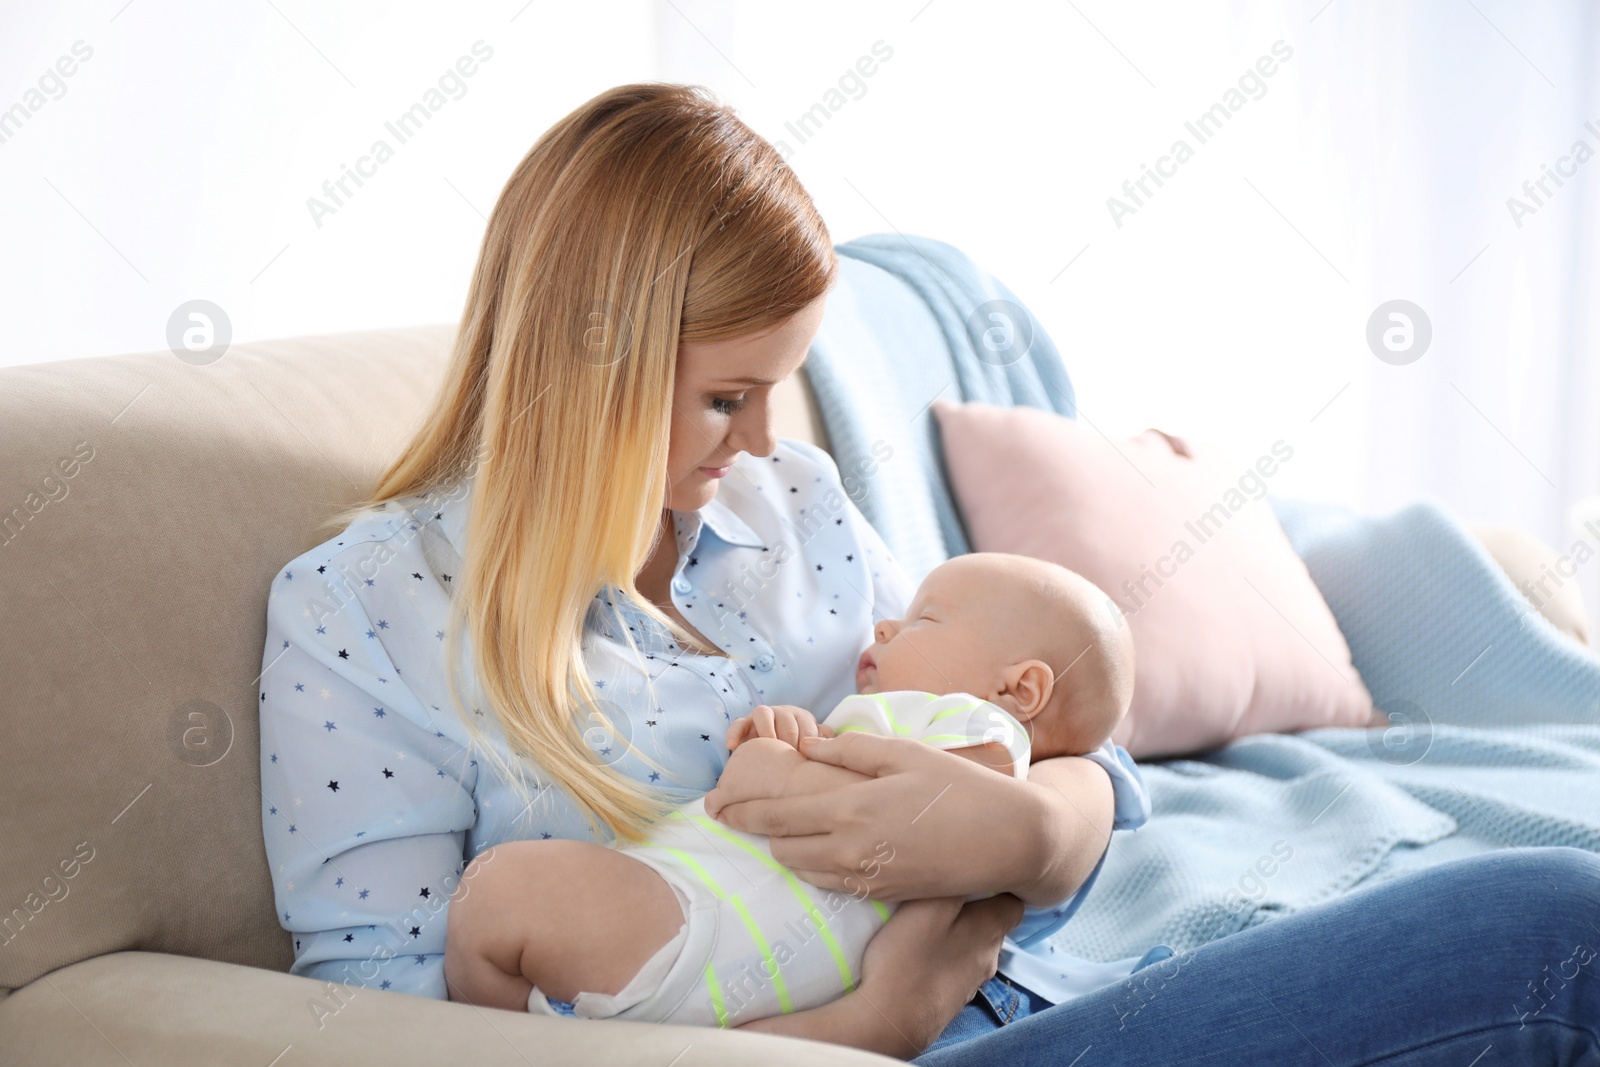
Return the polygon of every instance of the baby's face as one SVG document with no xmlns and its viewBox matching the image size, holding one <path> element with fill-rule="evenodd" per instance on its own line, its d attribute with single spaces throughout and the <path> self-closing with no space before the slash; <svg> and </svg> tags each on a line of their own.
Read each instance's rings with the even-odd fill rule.
<svg viewBox="0 0 1600 1067">
<path fill-rule="evenodd" d="M 1006 663 L 1011 646 L 1007 639 L 1016 625 L 1028 622 L 1010 583 L 988 566 L 978 565 L 974 557 L 958 557 L 930 571 L 911 602 L 903 619 L 884 619 L 874 627 L 874 643 L 861 655 L 856 672 L 857 692 L 865 693 L 909 690 L 935 693 L 968 692 L 981 696 L 988 692 Z"/>
<path fill-rule="evenodd" d="M 1130 630 L 1106 595 L 1084 577 L 1052 564 L 1011 554 L 976 552 L 952 558 L 929 573 L 902 618 L 881 620 L 874 629 L 874 640 L 858 661 L 855 684 L 861 694 L 909 689 L 942 695 L 963 691 L 997 704 L 1028 725 L 1036 758 L 1088 752 L 1109 737 L 1129 705 L 1134 677 L 1134 649 Z"/>
</svg>

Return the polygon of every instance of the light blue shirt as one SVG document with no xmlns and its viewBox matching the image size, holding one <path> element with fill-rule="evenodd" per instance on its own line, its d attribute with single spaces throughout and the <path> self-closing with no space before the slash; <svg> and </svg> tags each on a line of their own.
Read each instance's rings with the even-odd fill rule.
<svg viewBox="0 0 1600 1067">
<path fill-rule="evenodd" d="M 285 566 L 270 584 L 260 697 L 263 828 L 280 922 L 294 937 L 292 973 L 443 999 L 447 902 L 471 857 L 502 841 L 552 838 L 595 839 L 570 797 L 529 767 L 537 792 L 527 805 L 475 750 L 447 690 L 443 649 L 451 585 L 467 546 L 468 480 L 430 498 L 414 497 L 377 508 Z M 694 627 L 730 655 L 728 659 L 688 652 L 610 586 L 597 592 L 586 618 L 583 652 L 612 724 L 667 772 L 653 770 L 593 719 L 584 734 L 600 759 L 683 802 L 712 789 L 729 756 L 724 739 L 729 722 L 763 704 L 793 704 L 823 715 L 854 689 L 854 667 L 879 618 L 900 618 L 915 592 L 911 581 L 845 491 L 833 459 L 813 444 L 781 438 L 773 456 L 740 458 L 712 501 L 696 512 L 672 512 L 680 558 L 670 585 L 673 602 Z M 1057 909 L 1029 909 L 1003 954 L 1001 970 L 1051 1000 L 1070 996 L 1066 961 L 1052 955 L 1044 939 L 1077 910 L 1094 877 Z M 1137 769 L 1124 751 L 1110 744 L 1090 755 L 1113 778 L 1118 829 L 1136 828 L 1149 816 L 1149 801 Z M 493 717 L 467 670 L 461 678 L 466 703 L 501 756 L 511 758 Z"/>
</svg>

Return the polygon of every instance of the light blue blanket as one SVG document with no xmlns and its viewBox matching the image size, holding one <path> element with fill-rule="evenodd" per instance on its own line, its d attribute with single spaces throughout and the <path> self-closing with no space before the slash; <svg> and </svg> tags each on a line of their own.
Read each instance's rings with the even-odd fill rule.
<svg viewBox="0 0 1600 1067">
<path fill-rule="evenodd" d="M 1459 856 L 1497 848 L 1561 844 L 1600 849 L 1600 659 L 1553 628 L 1526 603 L 1487 553 L 1440 504 L 1425 501 L 1385 517 L 1362 516 L 1331 504 L 1273 499 L 1275 511 L 1349 641 L 1356 667 L 1396 724 L 1385 730 L 1325 730 L 1247 738 L 1202 758 L 1142 763 L 1155 814 L 1142 830 L 1116 835 L 1098 883 L 1074 919 L 1051 940 L 1063 952 L 1093 960 L 1123 960 L 1162 942 L 1181 950 L 1376 881 Z M 1009 351 L 1002 366 L 983 345 L 994 319 L 973 312 L 996 298 L 1020 306 L 1013 294 L 949 244 L 896 234 L 868 236 L 839 246 L 842 276 L 806 366 L 836 458 L 854 498 L 914 578 L 971 547 L 945 481 L 936 426 L 927 406 L 935 397 L 1036 406 L 1075 417 L 1075 400 L 1061 357 L 1037 322 L 1013 323 L 1032 340 L 1025 353 Z"/>
</svg>

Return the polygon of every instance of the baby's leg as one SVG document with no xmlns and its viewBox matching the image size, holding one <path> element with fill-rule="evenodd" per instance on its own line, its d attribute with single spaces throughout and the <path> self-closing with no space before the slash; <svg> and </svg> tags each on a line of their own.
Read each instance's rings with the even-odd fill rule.
<svg viewBox="0 0 1600 1067">
<path fill-rule="evenodd" d="M 449 999 L 524 1012 L 533 986 L 550 997 L 571 1001 L 581 991 L 616 994 L 679 929 L 685 920 L 675 892 L 651 867 L 622 853 L 593 843 L 564 840 L 512 841 L 484 851 L 469 866 L 449 905 L 445 966 Z"/>
</svg>

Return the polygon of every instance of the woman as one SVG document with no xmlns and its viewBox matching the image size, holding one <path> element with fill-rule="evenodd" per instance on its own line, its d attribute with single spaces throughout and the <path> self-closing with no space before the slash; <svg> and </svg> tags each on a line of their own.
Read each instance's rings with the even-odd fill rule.
<svg viewBox="0 0 1600 1067">
<path fill-rule="evenodd" d="M 805 192 L 771 147 L 703 93 L 676 85 L 629 85 L 601 94 L 555 125 L 516 168 L 492 214 L 441 398 L 367 504 L 332 520 L 343 532 L 289 564 L 272 583 L 261 695 L 263 824 L 283 925 L 294 934 L 297 973 L 437 997 L 448 996 L 446 904 L 472 887 L 467 863 L 518 862 L 497 844 L 543 838 L 635 838 L 670 805 L 709 791 L 726 759 L 726 723 L 764 703 L 827 709 L 846 693 L 873 621 L 902 612 L 911 586 L 819 448 L 771 437 L 769 391 L 803 362 L 836 270 L 829 235 Z M 945 1063 L 1073 1063 L 1092 1044 L 1098 1062 L 1141 1062 L 1215 1042 L 1217 1061 L 1424 1062 L 1479 1040 L 1536 1057 L 1595 1044 L 1575 1021 L 1600 1015 L 1591 967 L 1517 1017 L 1505 1005 L 1594 931 L 1574 917 L 1600 899 L 1600 867 L 1588 853 L 1533 849 L 1435 869 L 1223 940 L 1061 1005 L 995 973 L 1002 940 L 1026 913 L 1035 923 L 1070 912 L 1104 859 L 1111 828 L 1138 791 L 1135 776 L 1085 758 L 1044 761 L 1021 783 L 910 741 L 859 736 L 812 743 L 805 753 L 873 776 L 822 800 L 753 802 L 724 809 L 731 826 L 772 835 L 774 855 L 815 883 L 909 901 L 870 944 L 858 992 L 822 1008 L 753 1022 L 748 1027 L 846 1044 Z M 508 960 L 504 1003 L 527 989 Z M 935 843 L 970 841 L 957 867 Z M 872 864 L 889 826 L 893 861 Z"/>
</svg>

